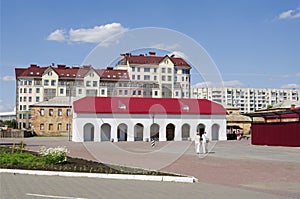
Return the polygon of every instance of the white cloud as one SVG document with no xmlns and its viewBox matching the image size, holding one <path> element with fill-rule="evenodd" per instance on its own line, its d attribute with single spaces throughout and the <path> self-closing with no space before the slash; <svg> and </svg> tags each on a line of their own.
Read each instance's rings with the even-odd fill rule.
<svg viewBox="0 0 300 199">
<path fill-rule="evenodd" d="M 94 43 L 98 43 L 102 42 L 101 45 L 103 46 L 107 46 L 111 43 L 114 42 L 118 42 L 118 37 L 113 37 L 112 39 L 112 36 L 117 35 L 124 32 L 128 30 L 128 29 L 123 27 L 120 23 L 110 23 L 112 24 L 107 24 L 90 28 L 84 29 L 86 28 L 75 29 L 71 28 L 67 34 L 65 31 L 58 29 L 50 34 L 47 39 L 57 41 L 78 42 Z"/>
<path fill-rule="evenodd" d="M 0 80 L 5 81 L 14 81 L 15 79 L 15 77 L 13 76 L 2 76 L 4 77 L 0 77 Z"/>
<path fill-rule="evenodd" d="M 198 83 L 192 87 L 199 87 L 197 88 L 208 87 L 243 87 L 246 85 L 238 80 L 231 80 L 231 81 L 215 82 L 209 82 L 211 81 L 206 82 L 202 82 Z"/>
<path fill-rule="evenodd" d="M 278 19 L 291 19 L 300 18 L 300 9 L 298 8 L 299 9 L 292 10 L 288 10 L 283 12 L 279 14 Z"/>
<path fill-rule="evenodd" d="M 58 29 L 56 30 L 50 34 L 47 38 L 47 40 L 58 41 L 64 41 L 66 40 L 65 31 L 63 30 Z"/>
<path fill-rule="evenodd" d="M 296 76 L 299 77 L 300 77 L 300 72 L 296 73 Z"/>
<path fill-rule="evenodd" d="M 286 84 L 281 86 L 281 88 L 292 89 L 300 89 L 300 84 L 290 83 L 292 84 Z"/>
</svg>

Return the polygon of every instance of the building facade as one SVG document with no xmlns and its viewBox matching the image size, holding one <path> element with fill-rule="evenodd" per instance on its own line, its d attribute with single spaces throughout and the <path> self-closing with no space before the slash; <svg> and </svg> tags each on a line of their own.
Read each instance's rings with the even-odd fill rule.
<svg viewBox="0 0 300 199">
<path fill-rule="evenodd" d="M 115 142 L 122 141 L 148 141 L 152 140 L 165 141 L 171 141 L 194 140 L 196 132 L 207 132 L 208 137 L 212 140 L 226 140 L 226 110 L 219 104 L 203 99 L 181 99 L 143 98 L 108 97 L 86 97 L 75 101 L 73 105 L 74 109 L 73 120 L 73 131 L 72 140 L 76 142 L 92 141 L 96 142 L 111 141 Z"/>
<path fill-rule="evenodd" d="M 255 112 L 260 109 L 265 109 L 271 107 L 275 104 L 288 100 L 295 101 L 299 100 L 300 94 L 300 90 L 284 89 L 255 88 L 192 88 L 192 98 L 200 98 L 212 100 L 212 101 L 239 108 L 241 113 Z"/>
<path fill-rule="evenodd" d="M 55 67 L 54 64 L 46 67 L 41 67 L 34 64 L 27 68 L 15 68 L 16 80 L 16 117 L 19 128 L 30 128 L 32 122 L 30 106 L 42 102 L 47 101 L 56 97 L 63 97 L 70 96 L 74 97 L 95 96 L 119 96 L 128 97 L 173 98 L 190 97 L 190 70 L 191 68 L 187 62 L 181 58 L 167 55 L 163 57 L 154 55 L 156 54 L 150 52 L 151 56 L 126 54 L 122 56 L 115 69 L 112 66 L 105 69 L 96 69 L 90 66 L 76 66 L 70 67 L 60 64 Z"/>
</svg>

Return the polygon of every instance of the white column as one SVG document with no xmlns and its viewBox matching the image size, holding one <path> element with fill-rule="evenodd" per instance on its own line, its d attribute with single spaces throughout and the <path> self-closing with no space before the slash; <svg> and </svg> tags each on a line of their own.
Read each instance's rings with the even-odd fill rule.
<svg viewBox="0 0 300 199">
<path fill-rule="evenodd" d="M 150 142 L 150 125 L 146 124 L 142 124 L 144 125 L 143 134 L 143 141 L 146 141 L 148 139 Z"/>
<path fill-rule="evenodd" d="M 131 122 L 126 125 L 128 125 L 127 134 L 127 141 L 134 141 L 134 124 Z"/>
<path fill-rule="evenodd" d="M 180 124 L 178 125 L 175 125 L 175 130 L 174 135 L 175 133 L 174 137 L 174 141 L 181 141 L 182 140 L 181 125 L 180 126 L 181 123 L 177 122 L 178 123 Z"/>
<path fill-rule="evenodd" d="M 111 127 L 111 139 L 115 140 L 114 141 L 114 142 L 118 142 L 117 131 L 117 124 L 116 126 L 114 121 L 113 123 L 110 123 Z"/>
<path fill-rule="evenodd" d="M 164 123 L 157 123 L 160 125 L 159 134 L 159 141 L 166 141 L 166 124 Z"/>
</svg>

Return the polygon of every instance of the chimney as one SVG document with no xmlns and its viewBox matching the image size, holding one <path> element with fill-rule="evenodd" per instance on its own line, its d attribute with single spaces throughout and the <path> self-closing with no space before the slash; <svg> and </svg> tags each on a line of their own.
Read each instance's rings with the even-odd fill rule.
<svg viewBox="0 0 300 199">
<path fill-rule="evenodd" d="M 65 68 L 67 66 L 63 64 L 57 64 L 57 67 L 60 68 Z"/>
<path fill-rule="evenodd" d="M 151 56 L 155 56 L 157 54 L 154 52 L 149 52 L 150 57 Z"/>
<path fill-rule="evenodd" d="M 290 110 L 295 110 L 296 105 L 295 104 L 291 104 L 291 106 Z"/>
<path fill-rule="evenodd" d="M 125 58 L 125 54 L 120 54 L 120 60 L 121 60 Z"/>
<path fill-rule="evenodd" d="M 30 64 L 30 67 L 38 67 L 37 64 Z"/>
</svg>

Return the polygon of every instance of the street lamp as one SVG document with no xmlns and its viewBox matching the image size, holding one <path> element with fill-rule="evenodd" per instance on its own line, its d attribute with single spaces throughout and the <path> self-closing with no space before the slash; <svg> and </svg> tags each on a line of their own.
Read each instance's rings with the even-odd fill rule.
<svg viewBox="0 0 300 199">
<path fill-rule="evenodd" d="M 68 122 L 68 141 L 71 141 L 70 130 L 70 121 L 71 117 L 70 119 L 71 113 L 71 85 L 69 82 L 68 85 L 67 85 L 69 89 L 69 107 Z"/>
</svg>

